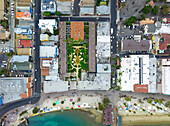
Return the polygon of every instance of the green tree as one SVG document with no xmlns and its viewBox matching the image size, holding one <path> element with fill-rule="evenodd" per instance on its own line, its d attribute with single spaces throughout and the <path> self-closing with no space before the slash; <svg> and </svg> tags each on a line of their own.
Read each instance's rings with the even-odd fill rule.
<svg viewBox="0 0 170 126">
<path fill-rule="evenodd" d="M 61 12 L 57 11 L 56 10 L 55 15 L 60 16 L 62 15 Z"/>
<path fill-rule="evenodd" d="M 85 36 L 88 40 L 89 39 L 89 35 L 88 34 Z"/>
<path fill-rule="evenodd" d="M 76 104 L 74 103 L 76 102 L 72 102 L 72 105 Z"/>
<path fill-rule="evenodd" d="M 4 75 L 8 74 L 8 69 L 6 68 L 2 68 L 0 71 L 0 75 Z"/>
<path fill-rule="evenodd" d="M 167 15 L 169 12 L 169 6 L 166 4 L 164 4 L 161 9 L 161 13 L 164 15 Z"/>
<path fill-rule="evenodd" d="M 61 101 L 61 104 L 64 104 L 64 101 Z"/>
<path fill-rule="evenodd" d="M 151 104 L 152 103 L 152 99 L 147 99 L 147 102 Z"/>
<path fill-rule="evenodd" d="M 158 0 L 152 0 L 156 3 Z"/>
<path fill-rule="evenodd" d="M 46 11 L 42 14 L 45 16 L 50 16 L 52 14 L 50 12 Z"/>
<path fill-rule="evenodd" d="M 107 107 L 108 106 L 110 102 L 109 98 L 104 98 L 103 101 L 105 107 Z"/>
<path fill-rule="evenodd" d="M 56 106 L 56 103 L 53 103 L 53 106 Z"/>
<path fill-rule="evenodd" d="M 136 22 L 137 22 L 137 17 L 135 16 L 131 16 L 128 20 L 127 19 L 125 24 L 129 26 Z"/>
<path fill-rule="evenodd" d="M 38 108 L 36 107 L 34 107 L 33 111 L 32 109 L 33 114 L 36 114 L 38 112 Z"/>
<path fill-rule="evenodd" d="M 150 2 L 152 0 L 147 0 L 146 3 L 146 4 Z"/>
<path fill-rule="evenodd" d="M 54 29 L 54 35 L 58 35 L 59 34 L 59 30 L 58 29 Z"/>
<path fill-rule="evenodd" d="M 47 31 L 46 31 L 42 34 L 48 34 L 50 37 L 52 34 L 52 33 Z"/>
<path fill-rule="evenodd" d="M 11 57 L 13 54 L 13 52 L 10 52 L 5 54 L 9 57 Z"/>
<path fill-rule="evenodd" d="M 72 108 L 71 106 L 71 110 L 74 110 L 73 106 Z"/>
<path fill-rule="evenodd" d="M 141 20 L 145 20 L 146 16 L 145 14 L 141 14 L 143 15 L 139 15 L 141 16 Z"/>
<path fill-rule="evenodd" d="M 152 6 L 145 6 L 143 9 L 144 13 L 147 14 L 151 12 L 152 8 Z"/>
<path fill-rule="evenodd" d="M 168 0 L 158 0 L 161 2 L 166 2 Z"/>
<path fill-rule="evenodd" d="M 7 28 L 8 24 L 8 20 L 2 20 L 1 23 L 4 28 Z"/>
<path fill-rule="evenodd" d="M 153 9 L 152 8 L 152 13 L 156 15 L 159 13 L 159 7 L 155 5 Z"/>
</svg>

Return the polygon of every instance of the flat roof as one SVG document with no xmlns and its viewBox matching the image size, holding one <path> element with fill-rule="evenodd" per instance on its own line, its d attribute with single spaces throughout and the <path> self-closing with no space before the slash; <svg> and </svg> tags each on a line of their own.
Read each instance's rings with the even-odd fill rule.
<svg viewBox="0 0 170 126">
<path fill-rule="evenodd" d="M 111 73 L 111 65 L 109 64 L 97 64 L 97 73 Z"/>
<path fill-rule="evenodd" d="M 31 0 L 17 0 L 17 6 L 30 6 Z"/>
<path fill-rule="evenodd" d="M 148 93 L 148 83 L 147 85 L 143 85 L 135 84 L 134 87 L 134 92 L 143 93 Z"/>
<path fill-rule="evenodd" d="M 21 98 L 21 93 L 27 93 L 27 78 L 23 77 L 8 77 L 4 78 L 0 78 L 0 95 L 2 96 L 3 102 L 4 103 L 6 103 L 21 99 L 22 97 Z"/>
<path fill-rule="evenodd" d="M 27 55 L 31 56 L 32 55 L 31 48 L 16 48 L 16 51 L 18 55 Z"/>
<path fill-rule="evenodd" d="M 0 20 L 3 20 L 4 19 L 3 14 L 4 16 L 4 8 L 5 10 L 4 6 L 5 8 L 4 3 L 5 5 L 4 1 L 6 0 L 0 0 L 0 4 L 1 2 L 0 7 Z"/>
<path fill-rule="evenodd" d="M 11 62 L 28 62 L 29 60 L 29 56 L 27 55 L 13 55 L 13 56 L 10 61 Z"/>
<path fill-rule="evenodd" d="M 56 52 L 58 51 L 57 46 L 40 46 L 40 58 L 52 58 L 56 57 L 58 53 Z"/>
<path fill-rule="evenodd" d="M 167 50 L 167 45 L 170 45 L 170 34 L 161 34 L 161 39 L 162 37 L 163 38 L 163 42 L 162 39 L 159 40 L 159 49 L 162 50 Z"/>
<path fill-rule="evenodd" d="M 80 40 L 78 39 L 84 40 L 84 22 L 71 22 L 71 38 L 73 38 L 75 40 Z"/>
<path fill-rule="evenodd" d="M 150 47 L 150 44 L 149 40 L 138 40 L 140 41 L 132 40 L 123 40 L 122 43 L 122 47 L 123 45 L 122 50 L 123 51 L 149 51 Z"/>
<path fill-rule="evenodd" d="M 16 18 L 31 18 L 31 13 L 29 12 L 16 12 Z"/>
</svg>

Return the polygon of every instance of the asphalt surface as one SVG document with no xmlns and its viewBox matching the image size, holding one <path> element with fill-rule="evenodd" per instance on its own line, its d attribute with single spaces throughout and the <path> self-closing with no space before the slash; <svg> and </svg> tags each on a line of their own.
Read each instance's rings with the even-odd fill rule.
<svg viewBox="0 0 170 126">
<path fill-rule="evenodd" d="M 35 11 L 34 23 L 35 31 L 35 51 L 34 49 L 35 53 L 34 57 L 35 65 L 35 69 L 37 69 L 34 74 L 35 76 L 36 81 L 33 82 L 33 96 L 29 98 L 23 99 L 6 104 L 0 108 L 0 118 L 7 112 L 15 108 L 29 104 L 33 104 L 37 103 L 40 99 L 41 97 L 40 92 L 41 94 L 41 77 L 40 62 L 39 53 L 40 37 L 40 29 L 38 28 L 38 24 L 39 20 L 41 17 L 41 0 L 35 0 L 35 6 L 36 4 Z"/>
<path fill-rule="evenodd" d="M 111 36 L 111 48 L 112 46 L 111 51 L 111 58 L 115 57 L 115 55 L 117 52 L 117 26 L 116 22 L 117 16 L 116 4 L 116 0 L 111 0 L 111 7 L 110 5 L 111 9 L 110 11 L 111 13 L 111 17 L 110 26 L 112 30 L 113 28 L 113 34 L 112 32 L 110 38 Z M 112 74 L 111 78 L 117 78 L 116 69 L 115 69 L 112 67 L 111 69 L 113 73 L 114 70 L 114 74 Z M 114 64 L 116 67 L 117 63 L 118 62 L 115 62 L 112 60 L 111 59 L 111 64 Z M 114 88 L 116 85 L 115 81 L 114 84 L 111 79 L 112 85 Z"/>
<path fill-rule="evenodd" d="M 81 0 L 74 0 L 74 5 L 73 12 L 73 16 L 79 16 L 80 8 L 80 6 L 78 5 L 80 1 Z"/>
<path fill-rule="evenodd" d="M 110 18 L 108 17 L 99 17 L 96 16 L 92 17 L 43 17 L 43 19 L 54 19 L 62 21 L 84 21 L 99 22 L 109 22 L 110 20 Z"/>
</svg>

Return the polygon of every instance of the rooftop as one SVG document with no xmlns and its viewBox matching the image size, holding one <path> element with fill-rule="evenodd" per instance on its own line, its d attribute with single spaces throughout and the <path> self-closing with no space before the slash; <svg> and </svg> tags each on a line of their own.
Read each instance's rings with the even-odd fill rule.
<svg viewBox="0 0 170 126">
<path fill-rule="evenodd" d="M 25 55 L 13 55 L 13 56 L 10 61 L 10 63 L 14 62 L 12 63 L 17 62 L 28 62 L 29 60 L 29 56 Z"/>
<path fill-rule="evenodd" d="M 31 17 L 31 16 L 30 12 L 16 12 L 16 18 L 26 18 L 30 19 Z"/>
<path fill-rule="evenodd" d="M 53 0 L 42 0 L 41 7 L 41 11 L 44 11 L 42 12 L 47 11 L 48 11 L 52 13 L 54 13 L 56 10 L 56 2 Z"/>
<path fill-rule="evenodd" d="M 3 103 L 6 103 L 11 102 L 15 100 L 18 100 L 22 98 L 21 95 L 21 93 L 27 93 L 27 78 L 19 77 L 15 78 L 17 77 L 12 78 L 14 77 L 9 77 L 5 78 L 0 78 L 0 96 L 2 97 L 3 101 Z"/>
<path fill-rule="evenodd" d="M 122 43 L 122 51 L 149 51 L 151 47 L 150 46 L 150 41 L 148 40 L 141 40 L 137 41 L 133 40 L 123 40 Z"/>
<path fill-rule="evenodd" d="M 2 29 L 0 28 L 0 40 L 8 40 L 10 35 L 10 32 L 6 31 L 5 29 Z M 0 26 L 1 27 L 1 26 Z"/>
<path fill-rule="evenodd" d="M 61 12 L 63 14 L 71 14 L 71 9 L 72 1 L 71 0 L 69 1 L 64 0 L 66 1 L 60 1 L 62 0 L 58 1 L 60 0 L 55 1 L 57 2 L 57 11 Z"/>
<path fill-rule="evenodd" d="M 167 45 L 170 45 L 170 34 L 161 34 L 161 38 L 159 42 L 159 49 L 162 50 L 167 50 Z"/>
<path fill-rule="evenodd" d="M 96 8 L 98 16 L 99 15 L 103 15 L 101 14 L 105 15 L 103 14 L 109 14 L 110 10 L 109 6 L 101 5 L 103 6 L 97 6 Z"/>
<path fill-rule="evenodd" d="M 94 14 L 94 7 L 81 7 L 80 10 L 80 14 Z"/>
<path fill-rule="evenodd" d="M 149 85 L 143 85 L 135 84 L 134 87 L 134 92 L 147 93 L 148 93 L 148 89 L 149 91 L 148 86 Z"/>
<path fill-rule="evenodd" d="M 164 18 L 162 19 L 163 23 L 169 24 L 170 22 L 170 18 Z"/>
<path fill-rule="evenodd" d="M 94 0 L 81 0 L 81 6 L 94 6 L 95 2 Z"/>
<path fill-rule="evenodd" d="M 27 71 L 31 70 L 31 63 L 29 62 L 17 62 L 13 63 L 14 62 L 10 63 L 10 70 L 23 71 Z"/>
<path fill-rule="evenodd" d="M 140 25 L 150 24 L 154 24 L 154 20 L 147 18 L 145 20 L 141 20 L 140 23 Z"/>
<path fill-rule="evenodd" d="M 58 54 L 57 50 L 58 52 L 58 50 L 57 46 L 40 46 L 40 58 L 53 58 L 57 56 Z"/>
<path fill-rule="evenodd" d="M 78 39 L 84 40 L 84 22 L 71 22 L 71 38 L 73 38 L 75 40 L 80 40 Z"/>
<path fill-rule="evenodd" d="M 162 92 L 163 94 L 170 95 L 170 86 L 169 82 L 170 68 L 170 59 L 162 59 Z"/>
<path fill-rule="evenodd" d="M 32 40 L 19 40 L 19 46 L 22 47 L 32 47 Z"/>
<path fill-rule="evenodd" d="M 18 55 L 27 55 L 31 56 L 32 53 L 31 48 L 16 48 L 16 51 Z"/>
<path fill-rule="evenodd" d="M 17 6 L 25 6 L 23 7 L 27 6 L 30 6 L 31 0 L 17 0 Z"/>
<path fill-rule="evenodd" d="M 5 1 L 4 0 L 0 0 L 0 4 L 1 2 L 0 7 L 0 20 L 3 20 L 4 19 L 3 14 L 4 16 L 5 3 Z"/>
</svg>

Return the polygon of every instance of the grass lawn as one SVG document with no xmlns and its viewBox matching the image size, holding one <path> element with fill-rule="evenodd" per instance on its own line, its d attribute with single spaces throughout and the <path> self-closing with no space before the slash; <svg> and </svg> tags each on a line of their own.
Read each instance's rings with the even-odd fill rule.
<svg viewBox="0 0 170 126">
<path fill-rule="evenodd" d="M 101 5 L 106 5 L 106 2 L 105 1 L 101 1 L 100 4 Z"/>
</svg>

